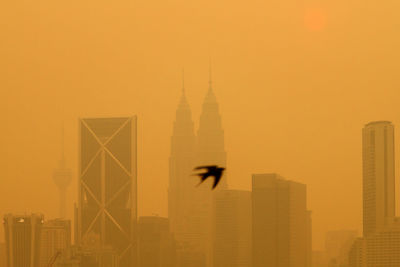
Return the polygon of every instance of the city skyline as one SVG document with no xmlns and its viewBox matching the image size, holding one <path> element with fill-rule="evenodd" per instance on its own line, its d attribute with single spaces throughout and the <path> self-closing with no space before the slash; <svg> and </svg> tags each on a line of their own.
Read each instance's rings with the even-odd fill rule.
<svg viewBox="0 0 400 267">
<path fill-rule="evenodd" d="M 230 185 L 233 189 L 250 190 L 252 173 L 275 172 L 307 185 L 309 206 L 313 219 L 313 242 L 315 249 L 323 249 L 326 231 L 352 228 L 362 233 L 362 155 L 361 128 L 370 121 L 389 120 L 396 127 L 400 126 L 399 86 L 398 72 L 400 59 L 398 31 L 398 1 L 369 1 L 368 6 L 352 0 L 298 2 L 293 0 L 263 2 L 252 0 L 248 3 L 206 0 L 196 3 L 179 1 L 120 1 L 109 3 L 90 0 L 85 2 L 73 0 L 68 3 L 43 0 L 35 4 L 7 1 L 0 12 L 0 29 L 3 34 L 0 70 L 0 112 L 2 119 L 0 165 L 1 172 L 0 201 L 0 214 L 41 212 L 49 219 L 58 217 L 59 193 L 51 178 L 58 165 L 60 121 L 65 123 L 66 164 L 73 172 L 66 203 L 74 203 L 77 198 L 78 162 L 78 118 L 138 115 L 138 159 L 139 215 L 157 214 L 167 217 L 168 159 L 170 152 L 170 138 L 177 102 L 181 95 L 181 68 L 185 67 L 185 87 L 196 130 L 203 100 L 208 88 L 209 57 L 212 57 L 213 83 L 223 119 Z M 396 173 L 396 203 L 399 203 L 399 177 Z M 67 218 L 73 218 L 73 208 L 69 204 Z M 399 155 L 400 143 L 395 141 L 395 153 Z M 395 131 L 395 140 L 400 140 L 400 131 Z M 395 160 L 395 170 L 400 168 L 400 160 Z"/>
</svg>

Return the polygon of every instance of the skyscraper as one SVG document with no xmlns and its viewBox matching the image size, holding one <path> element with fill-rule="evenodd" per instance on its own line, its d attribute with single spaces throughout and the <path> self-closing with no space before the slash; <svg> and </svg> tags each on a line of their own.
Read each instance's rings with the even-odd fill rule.
<svg viewBox="0 0 400 267">
<path fill-rule="evenodd" d="M 193 160 L 194 158 L 195 141 L 194 126 L 190 108 L 186 98 L 184 85 L 183 84 L 182 94 L 176 113 L 176 118 L 173 127 L 173 133 L 171 139 L 171 149 L 169 161 L 169 177 L 168 200 L 168 210 L 171 232 L 173 232 L 178 242 L 183 244 L 187 231 L 187 226 L 186 222 L 190 205 L 197 180 L 191 175 L 194 164 Z"/>
<path fill-rule="evenodd" d="M 394 128 L 390 121 L 377 121 L 366 124 L 363 130 L 363 219 L 363 230 L 364 236 L 371 234 L 378 230 L 383 228 L 388 221 L 392 220 L 395 215 L 395 188 L 394 165 Z"/>
<path fill-rule="evenodd" d="M 145 216 L 138 219 L 138 246 L 139 250 L 138 257 L 138 266 L 149 267 L 175 267 L 175 252 L 174 242 L 169 227 L 169 219 L 156 216 Z"/>
<path fill-rule="evenodd" d="M 71 223 L 69 220 L 55 219 L 56 220 L 45 221 L 42 226 L 40 238 L 40 267 L 47 267 L 52 258 L 58 254 L 57 259 L 59 260 L 68 258 L 68 252 L 71 246 Z"/>
<path fill-rule="evenodd" d="M 68 168 L 67 168 L 65 163 L 64 146 L 64 129 L 62 132 L 62 152 L 60 161 L 58 169 L 55 170 L 53 175 L 53 179 L 59 190 L 59 196 L 60 200 L 59 209 L 59 214 L 60 218 L 65 218 L 66 216 L 66 201 L 67 189 L 71 182 L 72 178 L 72 171 Z"/>
<path fill-rule="evenodd" d="M 308 262 L 310 233 L 309 228 L 309 215 L 306 205 L 306 185 L 284 179 L 276 174 L 254 174 L 252 178 L 252 209 L 253 255 L 253 267 L 260 267 L 270 266 L 279 267 L 306 267 Z"/>
<path fill-rule="evenodd" d="M 221 117 L 219 111 L 219 107 L 212 87 L 211 70 L 210 71 L 209 86 L 208 91 L 203 103 L 202 108 L 197 135 L 196 152 L 196 156 L 195 160 L 196 166 L 211 165 L 217 165 L 222 167 L 226 167 L 226 154 L 224 142 L 224 132 L 222 126 Z M 205 256 L 207 267 L 212 265 L 211 247 L 212 239 L 211 233 L 212 215 L 212 195 L 219 190 L 227 189 L 227 177 L 225 172 L 222 177 L 220 182 L 215 190 L 211 190 L 213 179 L 208 179 L 197 188 L 193 197 L 195 200 L 192 206 L 193 214 L 190 218 L 195 228 L 195 232 L 199 239 L 199 248 Z"/>
<path fill-rule="evenodd" d="M 213 230 L 212 234 L 213 238 L 212 248 L 213 266 L 217 267 L 251 267 L 252 248 L 252 225 L 251 221 L 252 217 L 251 204 L 252 206 L 251 192 L 238 190 L 220 190 L 214 194 L 213 203 Z"/>
<path fill-rule="evenodd" d="M 7 264 L 8 267 L 39 267 L 40 259 L 40 238 L 44 217 L 42 214 L 20 215 L 6 214 L 4 218 L 5 240 L 6 244 Z"/>
<path fill-rule="evenodd" d="M 199 124 L 199 128 L 197 134 L 196 163 L 198 166 L 203 165 L 218 165 L 226 168 L 226 154 L 224 142 L 224 131 L 222 127 L 222 122 L 218 104 L 212 87 L 211 72 L 210 70 L 209 88 L 203 103 Z M 218 189 L 227 189 L 227 180 L 225 174 L 218 185 Z M 209 182 L 207 186 L 201 186 L 209 188 L 212 181 L 207 181 Z"/>
<path fill-rule="evenodd" d="M 93 248 L 97 251 L 114 251 L 117 255 L 119 267 L 132 267 L 136 246 L 134 242 L 135 238 L 137 212 L 136 143 L 136 117 L 124 117 L 122 118 L 90 118 L 80 119 L 80 145 L 78 211 L 78 244 L 87 249 Z"/>
</svg>

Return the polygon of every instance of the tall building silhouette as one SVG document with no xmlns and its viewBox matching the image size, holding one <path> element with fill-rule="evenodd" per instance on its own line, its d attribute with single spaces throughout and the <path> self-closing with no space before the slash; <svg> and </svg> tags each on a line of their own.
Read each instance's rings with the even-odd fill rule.
<svg viewBox="0 0 400 267">
<path fill-rule="evenodd" d="M 187 231 L 187 217 L 190 210 L 193 191 L 194 191 L 196 182 L 195 177 L 191 176 L 194 163 L 195 136 L 194 131 L 194 125 L 190 108 L 186 98 L 184 85 L 183 83 L 182 94 L 176 113 L 176 118 L 173 127 L 173 133 L 171 139 L 171 149 L 169 161 L 169 177 L 168 200 L 168 212 L 171 230 L 179 243 L 184 243 Z"/>
<path fill-rule="evenodd" d="M 252 200 L 250 191 L 234 190 L 220 190 L 214 194 L 213 203 L 213 214 L 212 249 L 213 267 L 251 267 L 252 249 L 252 208 Z"/>
<path fill-rule="evenodd" d="M 363 130 L 363 219 L 363 232 L 364 236 L 374 233 L 377 230 L 383 228 L 388 221 L 392 220 L 395 215 L 395 188 L 394 165 L 394 128 L 390 121 L 377 121 L 366 124 Z"/>
<path fill-rule="evenodd" d="M 9 267 L 40 267 L 40 241 L 41 231 L 44 219 L 44 216 L 40 214 L 24 215 L 20 215 L 7 214 L 4 217 L 5 243 L 6 243 L 7 265 Z"/>
<path fill-rule="evenodd" d="M 68 252 L 71 246 L 71 221 L 68 220 L 58 219 L 53 220 L 45 221 L 42 226 L 40 238 L 40 267 L 47 267 L 51 260 L 56 257 L 56 259 L 60 261 L 69 257 Z"/>
<path fill-rule="evenodd" d="M 138 247 L 139 251 L 138 256 L 138 266 L 149 267 L 175 267 L 175 257 L 176 253 L 173 239 L 169 227 L 169 219 L 156 216 L 144 216 L 139 218 L 138 223 Z"/>
<path fill-rule="evenodd" d="M 196 161 L 196 165 L 217 165 L 226 167 L 226 154 L 224 140 L 224 131 L 222 127 L 222 121 L 217 100 L 212 87 L 211 71 L 210 69 L 209 87 L 202 106 L 202 110 L 199 123 L 199 128 L 197 134 Z M 219 189 L 227 189 L 227 180 L 225 174 L 218 186 Z M 202 186 L 206 188 L 211 186 Z M 212 184 L 210 180 L 208 184 Z"/>
<path fill-rule="evenodd" d="M 108 118 L 84 118 L 79 121 L 80 142 L 78 210 L 78 220 L 77 241 L 79 245 L 86 249 L 93 249 L 97 253 L 103 251 L 116 255 L 119 267 L 132 267 L 136 248 L 135 238 L 137 211 L 137 197 L 136 134 L 136 116 L 134 117 Z M 101 262 L 99 266 L 105 266 Z"/>
<path fill-rule="evenodd" d="M 6 252 L 6 248 L 5 243 L 0 243 L 0 267 L 7 267 L 7 260 L 6 262 L 7 257 Z"/>
<path fill-rule="evenodd" d="M 64 128 L 62 131 L 62 151 L 61 158 L 59 163 L 59 167 L 55 170 L 53 175 L 53 179 L 59 190 L 59 214 L 60 218 L 65 218 L 66 216 L 66 204 L 67 190 L 69 185 L 70 185 L 72 178 L 72 170 L 66 167 L 64 149 Z"/>
<path fill-rule="evenodd" d="M 252 204 L 253 260 L 253 267 L 260 267 L 270 266 L 279 267 L 304 267 L 308 265 L 309 245 L 309 215 L 306 205 L 306 185 L 284 179 L 280 176 L 276 174 L 254 174 L 252 178 Z"/>
<path fill-rule="evenodd" d="M 211 73 L 211 68 L 210 70 L 209 87 L 203 103 L 200 117 L 199 126 L 197 133 L 196 152 L 196 156 L 195 160 L 196 166 L 211 165 L 216 165 L 226 167 L 226 154 L 224 142 L 224 132 L 222 126 L 221 117 L 219 111 L 219 106 L 212 86 Z M 225 171 L 216 190 L 211 190 L 213 179 L 208 179 L 197 188 L 193 197 L 195 200 L 192 206 L 194 213 L 190 218 L 194 227 L 194 231 L 199 239 L 198 246 L 200 250 L 204 255 L 206 262 L 206 266 L 212 266 L 212 237 L 211 233 L 212 229 L 212 197 L 215 192 L 227 188 L 227 176 Z"/>
<path fill-rule="evenodd" d="M 394 127 L 390 121 L 377 121 L 366 124 L 362 131 L 363 147 L 363 237 L 357 239 L 353 244 L 350 250 L 349 257 L 349 262 L 351 267 L 365 267 L 374 266 L 385 267 L 400 266 L 400 218 L 395 217 L 395 192 L 394 161 Z"/>
</svg>

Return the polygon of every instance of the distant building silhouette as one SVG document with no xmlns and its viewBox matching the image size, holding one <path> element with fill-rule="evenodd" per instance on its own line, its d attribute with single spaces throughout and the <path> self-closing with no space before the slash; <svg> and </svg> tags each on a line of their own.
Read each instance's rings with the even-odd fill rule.
<svg viewBox="0 0 400 267">
<path fill-rule="evenodd" d="M 67 168 L 65 163 L 64 146 L 64 130 L 63 128 L 62 137 L 62 151 L 58 169 L 55 170 L 53 175 L 53 179 L 59 190 L 60 203 L 59 206 L 59 214 L 60 218 L 65 218 L 66 216 L 66 203 L 67 189 L 71 182 L 72 178 L 72 173 L 71 169 Z"/>
<path fill-rule="evenodd" d="M 6 244 L 7 264 L 8 267 L 40 267 L 40 238 L 44 217 L 42 214 L 20 215 L 6 214 L 4 218 L 5 240 Z"/>
<path fill-rule="evenodd" d="M 182 243 L 186 242 L 188 231 L 187 219 L 190 211 L 195 186 L 198 182 L 195 177 L 191 176 L 194 164 L 194 155 L 195 143 L 194 124 L 192 120 L 191 110 L 187 101 L 184 87 L 181 98 L 176 113 L 176 118 L 173 127 L 173 133 L 171 139 L 171 149 L 169 161 L 169 176 L 168 199 L 168 212 L 170 223 L 170 227 L 178 243 Z"/>
<path fill-rule="evenodd" d="M 138 225 L 138 246 L 139 250 L 138 257 L 138 266 L 149 267 L 171 267 L 175 266 L 176 252 L 172 235 L 169 229 L 169 219 L 156 216 L 145 216 L 139 218 Z"/>
<path fill-rule="evenodd" d="M 6 259 L 7 257 L 6 252 L 6 248 L 5 243 L 0 243 L 0 267 L 7 267 L 7 263 Z"/>
<path fill-rule="evenodd" d="M 133 266 L 137 248 L 134 242 L 135 238 L 137 210 L 136 145 L 136 117 L 125 117 L 121 118 L 88 118 L 80 119 L 80 145 L 79 178 L 77 242 L 83 249 L 96 253 L 107 253 L 118 259 L 118 267 L 128 267 Z M 106 265 L 101 262 L 99 266 Z"/>
<path fill-rule="evenodd" d="M 350 267 L 395 267 L 400 266 L 400 218 L 396 218 L 392 223 L 388 223 L 385 228 L 378 231 L 363 238 L 359 238 L 354 242 L 349 254 L 349 259 Z"/>
<path fill-rule="evenodd" d="M 178 254 L 177 265 L 184 267 L 203 267 L 212 265 L 211 248 L 212 240 L 211 236 L 212 200 L 213 191 L 211 190 L 213 181 L 209 179 L 199 186 L 200 179 L 193 175 L 193 168 L 202 165 L 217 165 L 221 167 L 226 167 L 226 154 L 224 146 L 224 133 L 221 124 L 221 120 L 215 95 L 213 91 L 210 74 L 209 89 L 204 101 L 197 136 L 194 135 L 194 128 L 190 109 L 186 99 L 184 90 L 176 113 L 171 144 L 169 183 L 169 217 L 171 221 L 171 230 L 176 237 Z M 216 190 L 227 189 L 226 174 L 224 174 Z"/>
<path fill-rule="evenodd" d="M 53 220 L 45 221 L 42 226 L 40 240 L 40 267 L 47 267 L 51 260 L 55 255 L 59 253 L 59 255 L 57 258 L 59 261 L 63 259 L 69 258 L 68 252 L 71 246 L 71 221 L 68 220 L 58 219 Z"/>
<path fill-rule="evenodd" d="M 395 218 L 395 192 L 394 161 L 394 126 L 389 121 L 379 121 L 368 123 L 363 129 L 363 237 L 357 239 L 353 244 L 349 253 L 349 263 L 351 267 L 389 267 L 400 266 L 400 218 Z"/>
<path fill-rule="evenodd" d="M 251 209 L 252 203 L 251 192 L 238 190 L 221 190 L 214 193 L 213 204 L 213 232 L 212 230 L 213 241 L 212 246 L 213 266 L 217 267 L 251 267 L 252 249 L 252 232 L 251 228 L 252 224 L 252 213 Z"/>
<path fill-rule="evenodd" d="M 306 258 L 307 256 L 306 263 L 307 261 L 306 266 L 309 267 L 314 267 L 312 264 L 313 257 L 312 254 L 312 211 L 308 210 L 307 212 L 306 225 L 307 228 L 306 233 L 306 245 L 307 253 Z"/>
<path fill-rule="evenodd" d="M 280 176 L 276 174 L 254 174 L 252 178 L 252 210 L 253 216 L 252 220 L 253 244 L 253 267 L 260 267 L 270 266 L 279 267 L 304 267 L 308 265 L 309 245 L 310 236 L 309 225 L 309 215 L 306 204 L 306 185 L 284 179 Z"/>
<path fill-rule="evenodd" d="M 219 107 L 212 87 L 211 74 L 211 69 L 210 72 L 209 88 L 203 103 L 202 108 L 197 135 L 196 156 L 195 160 L 196 166 L 212 165 L 216 165 L 220 167 L 226 167 L 226 154 L 224 142 L 224 132 L 222 127 L 221 118 L 219 111 Z M 204 254 L 206 258 L 206 266 L 212 266 L 212 246 L 211 248 L 212 238 L 211 234 L 212 228 L 212 195 L 219 190 L 227 189 L 227 176 L 225 171 L 216 189 L 212 191 L 213 179 L 209 179 L 196 188 L 195 194 L 193 195 L 194 201 L 192 208 L 192 214 L 190 217 L 192 228 L 192 233 L 199 237 L 198 247 Z"/>
<path fill-rule="evenodd" d="M 392 220 L 395 215 L 395 188 L 394 165 L 394 128 L 391 122 L 385 121 L 369 122 L 363 129 L 363 230 L 364 236 L 371 234 L 378 230 L 383 228 L 388 221 Z"/>
</svg>

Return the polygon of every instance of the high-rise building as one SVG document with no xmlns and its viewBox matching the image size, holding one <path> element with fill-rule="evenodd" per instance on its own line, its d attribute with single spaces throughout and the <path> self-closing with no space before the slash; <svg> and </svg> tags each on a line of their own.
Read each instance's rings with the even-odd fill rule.
<svg viewBox="0 0 400 267">
<path fill-rule="evenodd" d="M 186 98 L 184 86 L 183 84 L 182 95 L 176 113 L 176 118 L 173 127 L 173 133 L 171 139 L 171 149 L 169 161 L 169 177 L 168 200 L 168 211 L 171 231 L 174 235 L 178 243 L 184 243 L 187 236 L 187 217 L 191 207 L 192 196 L 195 189 L 195 184 L 199 182 L 192 176 L 191 176 L 194 165 L 193 159 L 194 159 L 195 140 L 194 127 L 190 108 Z"/>
<path fill-rule="evenodd" d="M 306 185 L 284 179 L 276 174 L 254 174 L 252 178 L 252 211 L 253 215 L 252 219 L 253 245 L 253 267 L 260 267 L 271 266 L 278 267 L 306 267 L 308 262 L 309 249 L 309 221 L 306 203 Z"/>
<path fill-rule="evenodd" d="M 175 256 L 176 254 L 173 237 L 169 229 L 169 219 L 156 216 L 145 216 L 138 219 L 138 246 L 139 250 L 138 257 L 138 266 L 153 267 L 171 267 L 175 266 Z"/>
<path fill-rule="evenodd" d="M 55 258 L 58 260 L 64 259 L 69 257 L 68 252 L 71 246 L 71 221 L 67 220 L 59 219 L 54 219 L 56 220 L 45 221 L 42 227 L 40 239 L 40 267 L 47 267 L 53 258 Z"/>
<path fill-rule="evenodd" d="M 202 108 L 197 135 L 196 154 L 195 162 L 196 166 L 213 165 L 217 165 L 221 167 L 226 167 L 226 153 L 224 143 L 224 132 L 222 127 L 221 118 L 219 111 L 219 107 L 212 87 L 211 74 L 210 70 L 209 88 L 203 103 Z M 211 233 L 212 229 L 212 195 L 219 190 L 227 189 L 227 178 L 225 172 L 215 190 L 211 190 L 213 180 L 209 179 L 197 187 L 193 195 L 192 212 L 191 216 L 189 217 L 194 230 L 191 231 L 199 238 L 198 247 L 200 252 L 205 254 L 206 266 L 212 266 L 212 237 Z"/>
<path fill-rule="evenodd" d="M 358 238 L 353 244 L 349 253 L 349 267 L 395 267 L 400 266 L 400 218 L 395 218 L 392 222 L 388 222 L 385 228 L 361 238 Z"/>
<path fill-rule="evenodd" d="M 129 267 L 134 265 L 133 261 L 136 254 L 135 235 L 136 229 L 137 207 L 136 124 L 136 117 L 122 117 L 118 118 L 84 118 L 79 121 L 80 142 L 78 212 L 78 218 L 77 243 L 85 249 L 100 251 L 110 251 L 111 255 L 115 252 L 119 267 Z M 104 262 L 98 266 L 107 266 Z"/>
<path fill-rule="evenodd" d="M 389 267 L 400 266 L 400 219 L 395 217 L 395 192 L 394 161 L 394 126 L 389 121 L 376 121 L 365 125 L 362 136 L 363 138 L 363 237 L 356 240 L 351 247 L 349 255 L 349 265 L 352 267 Z"/>
<path fill-rule="evenodd" d="M 238 190 L 221 190 L 216 192 L 213 199 L 213 230 L 212 234 L 213 238 L 212 248 L 213 266 L 217 267 L 251 267 L 252 248 L 252 234 L 251 225 L 252 213 L 251 209 L 252 203 L 251 192 Z"/>
<path fill-rule="evenodd" d="M 5 243 L 0 243 L 0 267 L 7 267 L 6 256 L 7 258 L 6 253 L 6 248 Z"/>
<path fill-rule="evenodd" d="M 222 127 L 221 116 L 219 112 L 219 107 L 212 87 L 211 72 L 210 70 L 209 88 L 203 103 L 199 124 L 199 128 L 197 134 L 196 163 L 198 166 L 209 165 L 216 165 L 226 167 L 226 154 L 224 142 L 224 131 Z M 225 174 L 218 185 L 218 189 L 227 189 L 227 183 L 226 174 Z M 211 188 L 211 181 L 207 181 L 208 185 L 201 186 L 207 189 Z"/>
<path fill-rule="evenodd" d="M 64 130 L 63 128 L 62 135 L 62 151 L 61 158 L 60 160 L 58 169 L 55 170 L 53 175 L 53 179 L 59 190 L 59 214 L 60 218 L 66 218 L 66 204 L 67 190 L 69 185 L 70 185 L 72 178 L 72 170 L 66 167 L 64 151 Z"/>
<path fill-rule="evenodd" d="M 363 232 L 364 236 L 371 234 L 384 227 L 387 222 L 394 219 L 395 213 L 395 187 L 394 164 L 394 128 L 391 122 L 385 121 L 369 122 L 363 129 L 363 218 Z"/>
<path fill-rule="evenodd" d="M 24 215 L 18 215 L 8 214 L 4 216 L 5 241 L 6 245 L 7 263 L 7 267 L 40 267 L 40 241 L 41 229 L 43 224 L 44 216 L 40 214 Z"/>
<path fill-rule="evenodd" d="M 307 231 L 306 235 L 307 251 L 307 262 L 306 266 L 309 267 L 314 267 L 312 264 L 313 259 L 312 250 L 312 212 L 313 211 L 309 210 L 307 212 Z"/>
</svg>

